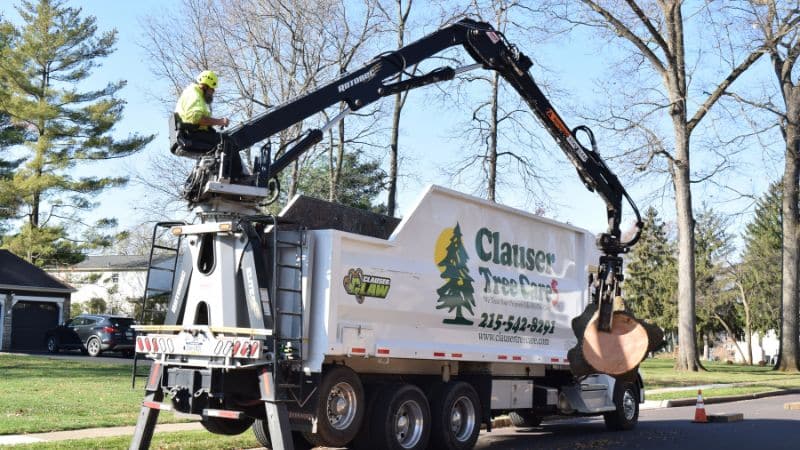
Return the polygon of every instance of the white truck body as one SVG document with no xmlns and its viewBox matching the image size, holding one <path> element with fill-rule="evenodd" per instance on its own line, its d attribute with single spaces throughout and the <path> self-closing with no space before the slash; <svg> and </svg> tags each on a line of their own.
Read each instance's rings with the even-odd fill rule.
<svg viewBox="0 0 800 450">
<path fill-rule="evenodd" d="M 619 383 L 607 374 L 577 378 L 570 372 L 567 352 L 577 344 L 570 322 L 584 311 L 590 298 L 588 278 L 599 258 L 593 233 L 441 187 L 428 186 L 402 222 L 313 200 L 296 198 L 272 222 L 261 220 L 261 231 L 233 219 L 172 227 L 171 234 L 182 237 L 165 325 L 138 326 L 137 351 L 153 359 L 141 415 L 151 421 L 154 410 L 169 409 L 200 418 L 211 432 L 236 433 L 256 420 L 256 436 L 264 437 L 279 428 L 282 441 L 297 429 L 318 445 L 343 446 L 360 430 L 383 436 L 383 425 L 394 427 L 401 442 L 411 419 L 390 419 L 410 414 L 420 430 L 431 428 L 440 435 L 453 432 L 468 449 L 477 439 L 478 422 L 490 423 L 493 414 L 509 413 L 513 423 L 529 427 L 548 415 L 603 414 L 611 429 L 633 428 L 645 392 L 640 378 Z M 373 420 L 367 410 L 394 410 L 389 416 Z M 158 400 L 165 391 L 172 397 L 170 404 Z M 264 425 L 281 414 L 280 422 Z M 411 413 L 401 405 L 414 403 Z M 336 230 L 336 225 L 359 233 Z"/>
<path fill-rule="evenodd" d="M 428 187 L 388 240 L 333 230 L 309 231 L 305 274 L 308 348 L 304 353 L 306 371 L 319 372 L 326 358 L 347 357 L 464 361 L 504 364 L 567 366 L 567 350 L 576 344 L 569 322 L 583 311 L 588 300 L 587 279 L 591 263 L 598 261 L 593 235 L 588 231 L 437 186 Z M 436 290 L 449 288 L 452 306 Z M 467 257 L 448 261 L 448 251 Z M 474 305 L 468 300 L 471 289 Z"/>
</svg>

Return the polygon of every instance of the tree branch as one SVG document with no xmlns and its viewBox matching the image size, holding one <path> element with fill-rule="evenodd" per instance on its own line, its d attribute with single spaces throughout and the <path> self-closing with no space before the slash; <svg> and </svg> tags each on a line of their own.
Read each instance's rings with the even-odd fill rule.
<svg viewBox="0 0 800 450">
<path fill-rule="evenodd" d="M 739 64 L 717 87 L 700 107 L 693 117 L 687 124 L 687 133 L 691 134 L 696 125 L 700 122 L 710 109 L 725 92 L 730 85 L 747 69 L 759 59 L 765 52 L 764 48 L 760 47 L 748 55 L 746 59 Z"/>
<path fill-rule="evenodd" d="M 658 57 L 647 45 L 644 41 L 643 41 L 617 18 L 604 8 L 600 6 L 592 0 L 580 0 L 607 20 L 613 27 L 617 34 L 627 39 L 636 46 L 651 63 L 662 77 L 666 75 L 666 69 L 664 64 Z"/>
</svg>

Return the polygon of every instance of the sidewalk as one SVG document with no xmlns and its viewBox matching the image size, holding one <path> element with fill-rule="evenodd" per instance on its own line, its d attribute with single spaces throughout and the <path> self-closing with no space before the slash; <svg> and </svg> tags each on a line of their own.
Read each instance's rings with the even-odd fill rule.
<svg viewBox="0 0 800 450">
<path fill-rule="evenodd" d="M 122 427 L 100 428 L 94 428 L 53 432 L 18 435 L 8 435 L 0 436 L 0 446 L 34 443 L 94 438 L 101 437 L 132 436 L 136 426 L 124 426 Z M 195 431 L 204 429 L 199 422 L 192 422 L 188 423 L 160 424 L 156 426 L 155 433 L 164 432 Z"/>
</svg>

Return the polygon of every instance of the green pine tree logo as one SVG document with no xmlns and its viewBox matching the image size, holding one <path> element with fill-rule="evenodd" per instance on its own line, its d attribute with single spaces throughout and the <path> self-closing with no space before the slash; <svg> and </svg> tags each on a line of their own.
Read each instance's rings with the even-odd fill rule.
<svg viewBox="0 0 800 450">
<path fill-rule="evenodd" d="M 467 262 L 469 258 L 463 244 L 460 226 L 458 222 L 450 235 L 446 229 L 440 236 L 437 245 L 436 254 L 437 264 L 442 272 L 440 277 L 447 280 L 437 291 L 438 297 L 436 309 L 448 308 L 448 313 L 455 311 L 455 317 L 442 320 L 444 324 L 471 325 L 475 323 L 463 316 L 462 309 L 466 309 L 470 315 L 475 316 L 472 307 L 476 305 L 474 298 L 474 290 L 472 284 L 474 280 L 470 277 Z"/>
</svg>

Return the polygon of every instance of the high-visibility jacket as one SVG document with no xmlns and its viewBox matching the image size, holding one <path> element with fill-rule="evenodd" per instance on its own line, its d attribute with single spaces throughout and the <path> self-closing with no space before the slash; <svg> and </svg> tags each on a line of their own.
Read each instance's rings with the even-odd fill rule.
<svg viewBox="0 0 800 450">
<path fill-rule="evenodd" d="M 210 109 L 204 98 L 202 90 L 199 84 L 193 83 L 184 89 L 176 104 L 175 112 L 180 116 L 182 122 L 184 123 L 197 125 L 200 120 L 204 117 L 210 117 L 211 113 Z M 199 129 L 206 130 L 208 126 L 201 126 Z"/>
</svg>

